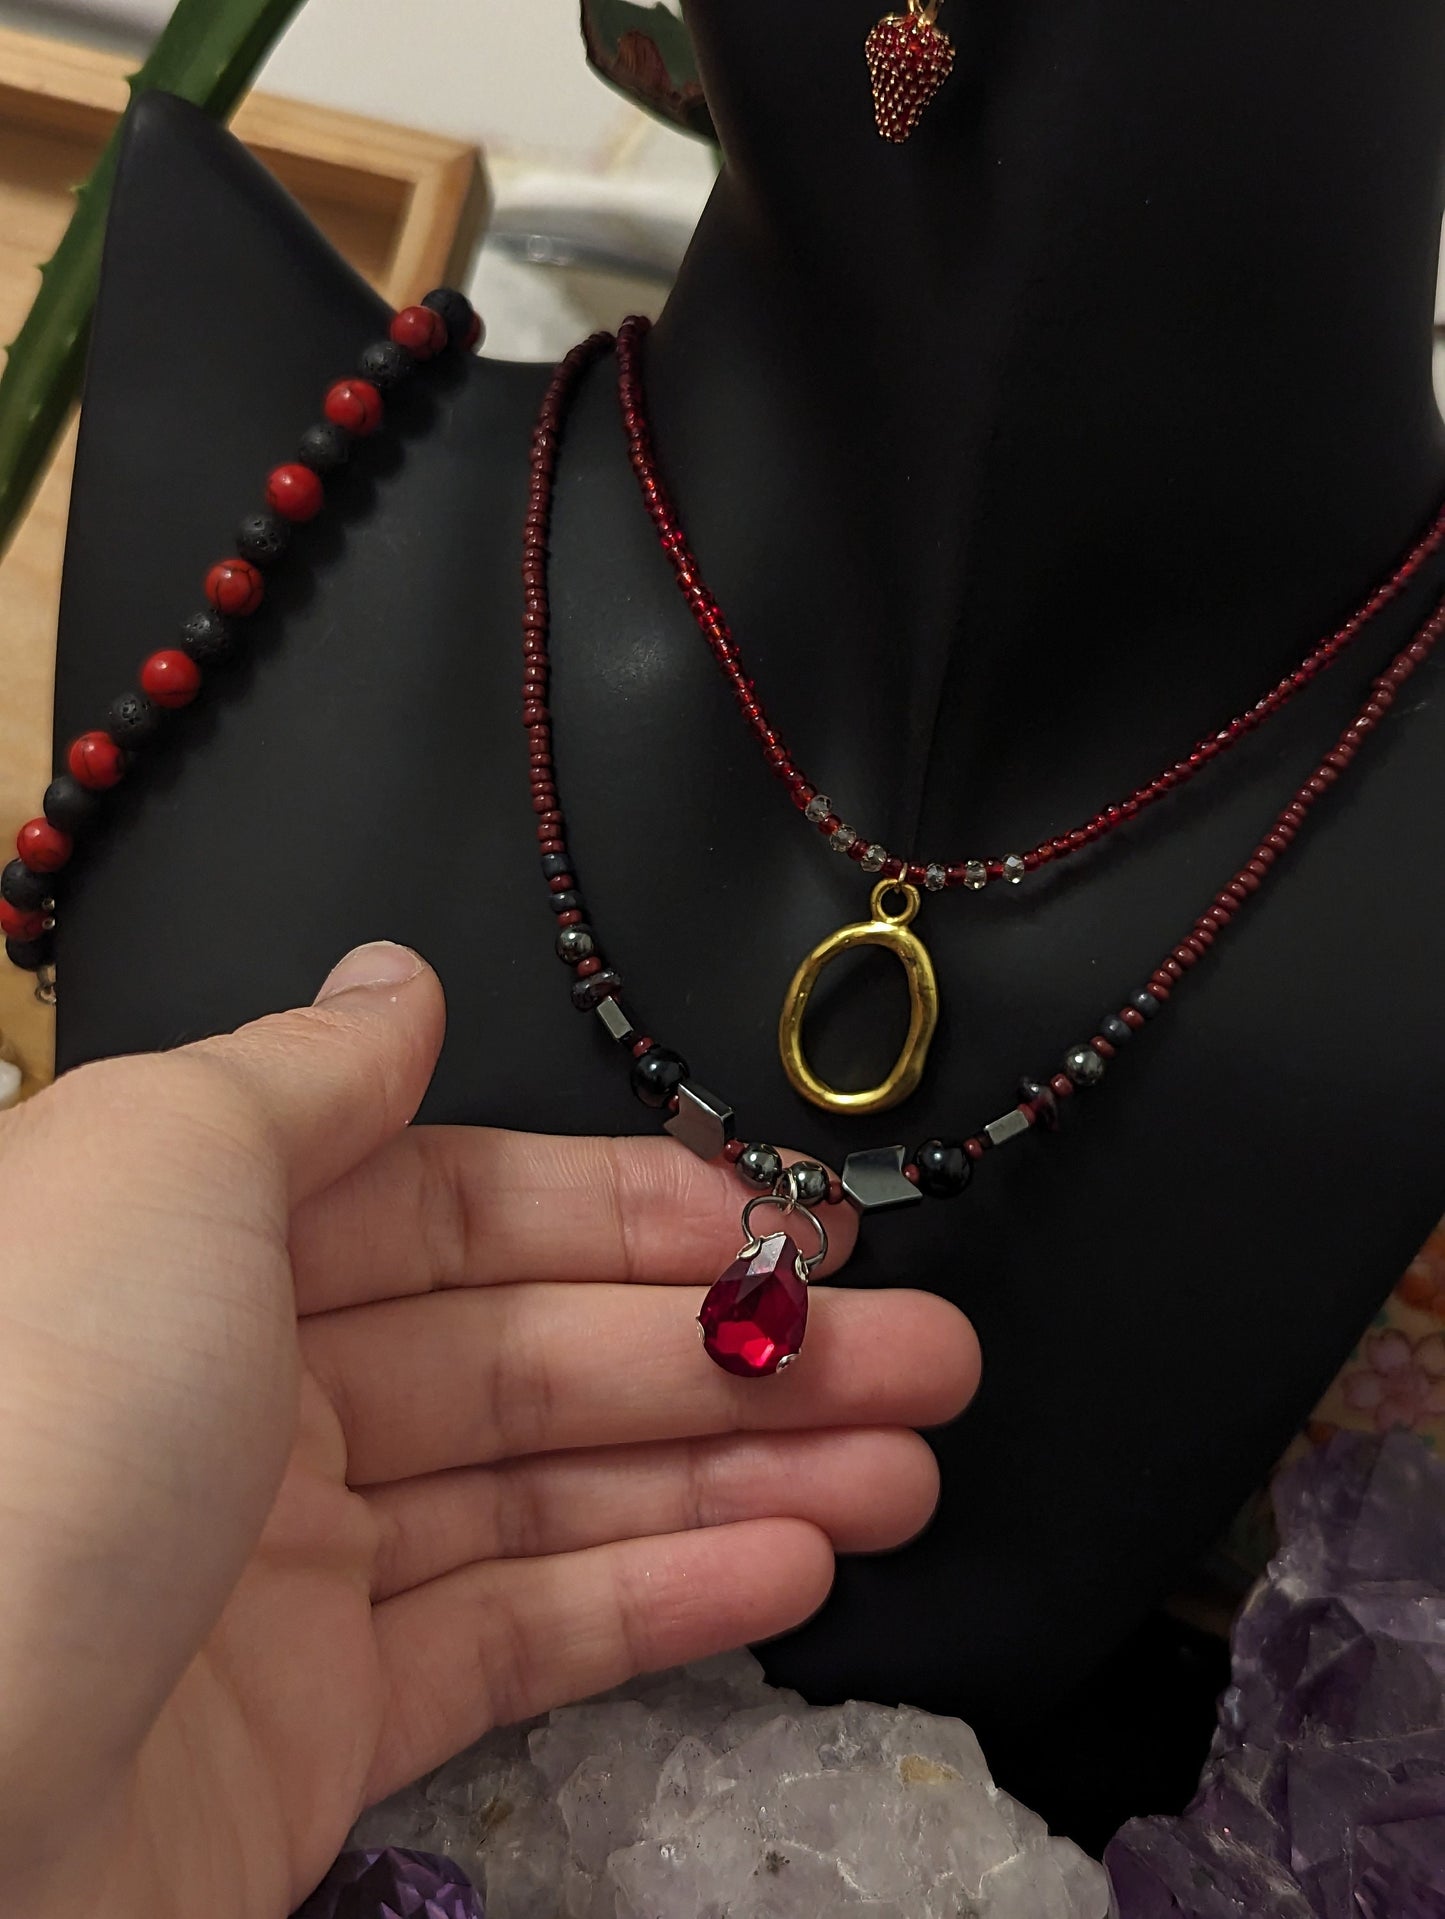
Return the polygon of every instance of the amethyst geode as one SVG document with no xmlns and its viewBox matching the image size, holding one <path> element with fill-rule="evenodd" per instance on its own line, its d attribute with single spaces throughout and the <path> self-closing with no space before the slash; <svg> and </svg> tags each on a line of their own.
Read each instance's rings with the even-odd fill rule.
<svg viewBox="0 0 1445 1919">
<path fill-rule="evenodd" d="M 344 1852 L 321 1884 L 295 1915 L 293 1919 L 484 1919 L 483 1901 L 467 1879 L 447 1858 L 402 1848 Z"/>
<path fill-rule="evenodd" d="M 1183 1817 L 1132 1820 L 1105 1853 L 1123 1919 L 1445 1919 L 1445 1467 L 1416 1436 L 1402 1431 L 1382 1438 L 1344 1432 L 1283 1475 L 1275 1491 L 1282 1547 L 1240 1615 L 1233 1637 L 1232 1679 L 1199 1793 Z"/>
</svg>

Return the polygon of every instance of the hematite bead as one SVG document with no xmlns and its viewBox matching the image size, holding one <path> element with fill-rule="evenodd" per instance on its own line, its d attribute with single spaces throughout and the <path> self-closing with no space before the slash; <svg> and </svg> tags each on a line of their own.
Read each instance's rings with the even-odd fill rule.
<svg viewBox="0 0 1445 1919">
<path fill-rule="evenodd" d="M 622 979 L 615 971 L 604 969 L 585 978 L 574 981 L 572 989 L 572 1002 L 575 1009 L 585 1012 L 595 1010 L 602 1000 L 621 990 Z"/>
<path fill-rule="evenodd" d="M 34 872 L 17 858 L 9 862 L 0 873 L 0 896 L 20 911 L 29 912 L 40 910 L 53 891 L 56 876 Z"/>
<path fill-rule="evenodd" d="M 649 1107 L 660 1108 L 666 1105 L 688 1074 L 687 1064 L 679 1054 L 665 1047 L 655 1046 L 634 1062 L 630 1075 L 632 1089 L 637 1098 Z"/>
<path fill-rule="evenodd" d="M 180 635 L 181 647 L 197 665 L 209 665 L 229 658 L 234 646 L 234 630 L 224 616 L 213 609 L 205 609 L 194 614 L 183 624 Z"/>
<path fill-rule="evenodd" d="M 1097 1083 L 1104 1076 L 1105 1064 L 1092 1047 L 1084 1045 L 1071 1048 L 1065 1056 L 1062 1069 L 1075 1086 L 1089 1086 Z"/>
<path fill-rule="evenodd" d="M 737 1161 L 738 1171 L 747 1179 L 760 1187 L 771 1190 L 782 1175 L 783 1165 L 781 1154 L 771 1145 L 760 1143 L 749 1144 Z"/>
<path fill-rule="evenodd" d="M 901 1145 L 863 1150 L 847 1155 L 841 1173 L 841 1184 L 845 1197 L 862 1214 L 892 1210 L 920 1202 L 923 1196 L 921 1189 L 903 1174 L 905 1148 Z"/>
<path fill-rule="evenodd" d="M 550 879 L 569 872 L 571 868 L 571 860 L 567 854 L 550 853 L 542 856 L 541 865 L 544 877 Z"/>
<path fill-rule="evenodd" d="M 1153 1019 L 1161 1010 L 1161 1002 L 1145 989 L 1141 990 L 1130 997 L 1130 1005 L 1147 1019 Z"/>
<path fill-rule="evenodd" d="M 570 964 L 575 964 L 592 956 L 595 950 L 595 940 L 591 928 L 579 923 L 561 929 L 556 940 L 556 950 L 558 957 Z"/>
<path fill-rule="evenodd" d="M 21 970 L 36 972 L 51 956 L 51 941 L 47 936 L 35 941 L 22 941 L 6 938 L 5 949 L 7 957 L 12 964 Z"/>
<path fill-rule="evenodd" d="M 934 1138 L 923 1142 L 913 1156 L 919 1172 L 919 1185 L 925 1196 L 945 1199 L 960 1195 L 968 1185 L 972 1172 L 972 1163 L 968 1158 L 960 1141 Z"/>
<path fill-rule="evenodd" d="M 831 1179 L 826 1169 L 816 1162 L 800 1162 L 787 1169 L 797 1202 L 808 1207 L 816 1207 L 826 1203 Z"/>
<path fill-rule="evenodd" d="M 1034 1079 L 1030 1076 L 1025 1076 L 1017 1083 L 1021 1102 L 1031 1104 L 1036 1110 L 1036 1124 L 1051 1132 L 1057 1131 L 1060 1123 L 1057 1099 L 1050 1086 Z"/>
<path fill-rule="evenodd" d="M 1117 1046 L 1126 1043 L 1132 1036 L 1133 1029 L 1117 1014 L 1111 1014 L 1101 1021 L 1100 1033 L 1113 1044 Z"/>
<path fill-rule="evenodd" d="M 568 889 L 548 896 L 551 907 L 555 914 L 561 914 L 573 910 L 581 910 L 582 906 L 581 896 L 577 891 Z"/>
<path fill-rule="evenodd" d="M 363 350 L 358 363 L 361 374 L 382 392 L 387 392 L 399 386 L 413 370 L 415 363 L 405 349 L 388 339 L 373 342 Z"/>
<path fill-rule="evenodd" d="M 634 1037 L 635 1030 L 629 1017 L 615 998 L 608 997 L 602 1000 L 595 1009 L 606 1031 L 613 1040 L 619 1043 L 626 1043 Z"/>
<path fill-rule="evenodd" d="M 240 556 L 253 564 L 264 568 L 281 560 L 289 549 L 291 530 L 290 523 L 279 514 L 269 511 L 261 511 L 248 516 L 241 524 L 236 535 L 236 550 Z"/>
<path fill-rule="evenodd" d="M 329 474 L 343 468 L 349 461 L 352 439 L 343 427 L 329 420 L 323 420 L 312 425 L 304 432 L 298 445 L 298 457 L 302 463 L 318 474 Z"/>
<path fill-rule="evenodd" d="M 143 747 L 157 738 L 163 723 L 162 711 L 142 692 L 133 691 L 121 695 L 112 702 L 107 713 L 107 729 L 118 745 L 127 750 Z"/>
<path fill-rule="evenodd" d="M 50 823 L 66 834 L 74 836 L 83 831 L 95 817 L 101 803 L 99 793 L 82 786 L 73 776 L 66 774 L 56 778 L 46 790 L 42 810 Z"/>
<path fill-rule="evenodd" d="M 718 1157 L 733 1137 L 734 1119 L 733 1109 L 717 1096 L 694 1083 L 683 1081 L 677 1088 L 678 1112 L 665 1122 L 665 1130 L 701 1158 L 709 1161 Z"/>
</svg>

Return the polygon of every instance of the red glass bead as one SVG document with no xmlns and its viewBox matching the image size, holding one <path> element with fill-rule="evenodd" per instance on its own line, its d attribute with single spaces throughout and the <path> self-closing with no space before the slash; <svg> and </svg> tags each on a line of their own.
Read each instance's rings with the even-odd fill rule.
<svg viewBox="0 0 1445 1919">
<path fill-rule="evenodd" d="M 576 973 L 579 978 L 589 977 L 594 973 L 601 970 L 603 962 L 599 957 L 594 955 L 583 959 L 576 966 Z"/>
<path fill-rule="evenodd" d="M 178 649 L 164 649 L 150 656 L 141 667 L 138 681 L 142 690 L 158 706 L 170 709 L 183 707 L 193 701 L 201 687 L 201 671 L 190 657 Z"/>
<path fill-rule="evenodd" d="M 583 914 L 580 909 L 572 908 L 556 916 L 556 921 L 559 929 L 571 925 L 579 923 L 583 920 Z"/>
<path fill-rule="evenodd" d="M 269 508 L 291 523 L 305 523 L 315 518 L 324 504 L 324 490 L 320 479 L 311 468 L 295 461 L 274 468 L 268 477 L 265 496 Z"/>
<path fill-rule="evenodd" d="M 798 1355 L 807 1325 L 808 1287 L 798 1271 L 800 1250 L 787 1233 L 775 1233 L 763 1239 L 754 1253 L 740 1255 L 710 1288 L 698 1316 L 704 1337 L 704 1348 L 717 1365 L 737 1376 L 754 1378 L 770 1376 Z"/>
<path fill-rule="evenodd" d="M 234 617 L 243 617 L 254 613 L 264 598 L 264 581 L 259 569 L 243 559 L 233 558 L 214 564 L 206 575 L 205 592 L 207 600 L 220 613 Z"/>
<path fill-rule="evenodd" d="M 402 309 L 393 316 L 389 328 L 389 336 L 394 343 L 401 346 L 416 359 L 424 361 L 435 358 L 448 344 L 448 332 L 441 315 L 424 306 L 416 305 Z"/>
<path fill-rule="evenodd" d="M 739 1139 L 734 1139 L 727 1142 L 724 1148 L 724 1157 L 731 1163 L 735 1164 L 746 1150 L 746 1142 Z"/>
<path fill-rule="evenodd" d="M 325 398 L 324 409 L 326 418 L 357 437 L 366 437 L 378 431 L 384 416 L 384 405 L 379 390 L 368 381 L 357 379 L 344 379 L 332 385 Z"/>
<path fill-rule="evenodd" d="M 969 1159 L 976 1162 L 984 1157 L 986 1150 L 983 1140 L 974 1135 L 964 1140 L 964 1151 Z"/>
<path fill-rule="evenodd" d="M 1106 1061 L 1112 1060 L 1116 1055 L 1116 1048 L 1103 1035 L 1095 1035 L 1090 1042 L 1091 1049 L 1102 1059 Z"/>
<path fill-rule="evenodd" d="M 43 817 L 28 822 L 19 829 L 16 843 L 19 856 L 23 864 L 33 872 L 46 873 L 60 870 L 68 863 L 73 850 L 73 840 Z"/>
<path fill-rule="evenodd" d="M 47 916 L 41 911 L 23 911 L 0 897 L 0 933 L 4 938 L 26 943 L 41 939 L 47 928 Z"/>
<path fill-rule="evenodd" d="M 569 872 L 552 876 L 548 881 L 548 889 L 554 893 L 569 891 L 575 888 L 576 882 L 574 877 Z"/>
<path fill-rule="evenodd" d="M 1145 1025 L 1146 1021 L 1145 1016 L 1132 1006 L 1120 1010 L 1119 1017 L 1132 1029 L 1137 1031 Z"/>
<path fill-rule="evenodd" d="M 1049 1087 L 1057 1098 L 1067 1098 L 1072 1096 L 1075 1090 L 1074 1085 L 1067 1075 L 1060 1073 L 1049 1080 Z"/>
<path fill-rule="evenodd" d="M 125 770 L 125 755 L 107 732 L 92 731 L 79 736 L 68 748 L 66 760 L 68 770 L 80 785 L 95 791 L 106 790 L 116 785 L 122 778 Z"/>
</svg>

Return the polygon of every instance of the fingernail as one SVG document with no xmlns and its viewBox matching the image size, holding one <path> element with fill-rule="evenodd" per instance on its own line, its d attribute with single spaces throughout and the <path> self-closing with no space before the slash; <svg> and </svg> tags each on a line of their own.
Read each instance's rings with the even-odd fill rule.
<svg viewBox="0 0 1445 1919">
<path fill-rule="evenodd" d="M 334 967 L 316 996 L 316 1005 L 349 991 L 399 986 L 416 977 L 423 965 L 421 958 L 409 948 L 389 941 L 377 941 L 355 948 Z"/>
</svg>

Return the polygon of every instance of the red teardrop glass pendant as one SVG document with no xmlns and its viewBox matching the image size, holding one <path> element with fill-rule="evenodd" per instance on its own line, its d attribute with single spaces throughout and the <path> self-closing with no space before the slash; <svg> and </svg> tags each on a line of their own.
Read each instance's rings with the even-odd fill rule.
<svg viewBox="0 0 1445 1919">
<path fill-rule="evenodd" d="M 699 1314 L 706 1350 L 715 1363 L 736 1376 L 754 1378 L 774 1374 L 798 1355 L 806 1327 L 808 1304 L 807 1284 L 800 1271 L 800 1249 L 787 1233 L 777 1233 L 762 1239 L 753 1253 L 745 1250 L 710 1288 Z"/>
</svg>

